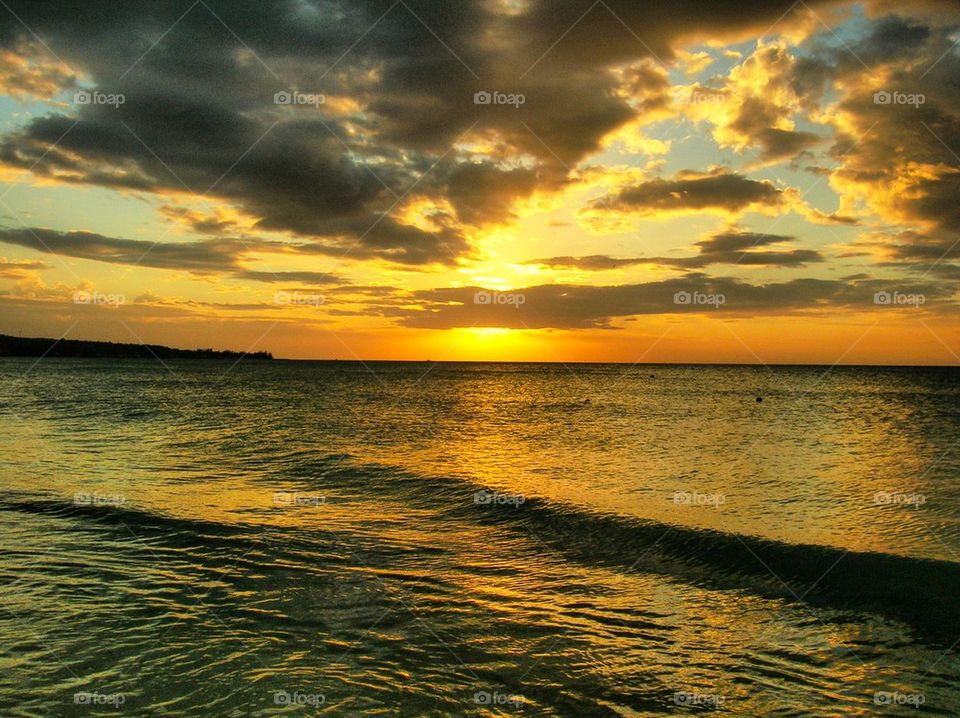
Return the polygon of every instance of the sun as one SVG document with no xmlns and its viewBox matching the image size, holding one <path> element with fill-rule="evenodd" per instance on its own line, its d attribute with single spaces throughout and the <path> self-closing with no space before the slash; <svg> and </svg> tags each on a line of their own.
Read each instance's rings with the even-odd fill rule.
<svg viewBox="0 0 960 718">
<path fill-rule="evenodd" d="M 444 333 L 446 339 L 443 345 L 437 344 L 438 351 L 442 351 L 443 357 L 449 360 L 472 361 L 493 361 L 502 360 L 507 357 L 512 361 L 528 361 L 538 359 L 543 349 L 542 341 L 535 336 L 536 331 L 501 327 L 463 327 L 451 329 Z"/>
<path fill-rule="evenodd" d="M 463 330 L 469 333 L 480 337 L 499 336 L 505 335 L 510 333 L 514 330 L 502 327 L 473 327 Z"/>
</svg>

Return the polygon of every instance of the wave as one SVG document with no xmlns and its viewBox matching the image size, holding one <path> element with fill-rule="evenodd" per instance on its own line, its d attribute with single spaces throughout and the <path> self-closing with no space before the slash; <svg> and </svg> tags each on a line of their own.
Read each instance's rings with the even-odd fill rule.
<svg viewBox="0 0 960 718">
<path fill-rule="evenodd" d="M 210 539 L 237 537 L 245 532 L 243 527 L 216 522 L 174 517 L 128 506 L 119 506 L 106 503 L 88 504 L 72 502 L 53 495 L 47 497 L 21 494 L 9 494 L 0 498 L 0 511 L 18 511 L 31 514 L 63 518 L 74 518 L 87 519 L 95 523 L 163 531 L 168 534 L 183 534 Z"/>
<path fill-rule="evenodd" d="M 862 613 L 873 613 L 905 622 L 936 642 L 955 639 L 960 632 L 960 603 L 954 599 L 960 582 L 960 563 L 809 544 L 794 543 L 604 513 L 581 506 L 533 497 L 509 503 L 476 503 L 475 495 L 497 493 L 465 479 L 446 479 L 409 474 L 389 467 L 364 465 L 359 472 L 355 467 L 338 468 L 326 476 L 338 475 L 376 492 L 391 491 L 424 507 L 431 506 L 459 519 L 502 526 L 524 532 L 582 565 L 662 574 L 708 588 L 743 590 L 796 603 Z"/>
<path fill-rule="evenodd" d="M 766 596 L 776 596 L 790 601 L 855 611 L 874 612 L 904 621 L 931 635 L 956 636 L 960 631 L 960 604 L 953 599 L 960 582 L 960 564 L 937 560 L 913 558 L 873 552 L 857 552 L 810 544 L 791 544 L 763 538 L 593 513 L 550 502 L 532 499 L 519 506 L 513 516 L 501 507 L 481 508 L 483 521 L 524 523 L 542 539 L 582 563 L 666 574 L 707 587 L 744 589 Z"/>
<path fill-rule="evenodd" d="M 387 466 L 356 462 L 356 457 L 342 454 L 319 459 L 299 455 L 277 462 L 285 483 L 292 479 L 309 488 L 349 489 L 357 494 L 394 499 L 435 516 L 432 520 L 479 523 L 526 534 L 539 545 L 550 547 L 563 557 L 589 567 L 604 567 L 616 571 L 654 573 L 708 588 L 748 592 L 793 603 L 860 614 L 869 613 L 902 621 L 936 644 L 960 635 L 960 603 L 954 599 L 960 582 L 960 563 L 781 541 L 603 513 L 576 505 L 532 497 L 509 503 L 476 503 L 475 494 L 495 494 L 483 486 L 466 480 L 417 475 Z M 162 536 L 165 543 L 184 545 L 258 542 L 258 534 L 270 528 L 261 524 L 230 524 L 169 516 L 139 508 L 77 505 L 63 499 L 0 495 L 0 510 L 74 518 Z M 309 538 L 302 533 L 284 534 L 283 547 L 302 556 L 311 550 L 326 556 L 335 536 L 314 529 Z M 260 557 L 279 561 L 279 554 Z M 271 542 L 271 551 L 278 551 L 277 542 Z M 276 476 L 264 479 L 272 484 Z"/>
</svg>

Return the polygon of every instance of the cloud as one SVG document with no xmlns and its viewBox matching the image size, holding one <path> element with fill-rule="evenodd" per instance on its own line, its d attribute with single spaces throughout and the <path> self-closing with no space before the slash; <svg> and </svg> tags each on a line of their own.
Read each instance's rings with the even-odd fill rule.
<svg viewBox="0 0 960 718">
<path fill-rule="evenodd" d="M 0 277 L 8 279 L 13 279 L 18 280 L 31 278 L 33 272 L 49 269 L 51 266 L 39 261 L 13 261 L 9 260 L 4 257 L 0 257 Z"/>
<path fill-rule="evenodd" d="M 454 227 L 445 227 L 446 241 L 439 254 L 429 254 L 430 232 L 382 217 L 401 191 L 399 173 L 380 170 L 378 179 L 356 161 L 343 157 L 339 145 L 319 123 L 286 123 L 267 133 L 258 125 L 201 103 L 179 108 L 172 98 L 131 97 L 107 119 L 102 108 L 89 116 L 82 112 L 78 123 L 66 117 L 47 117 L 32 121 L 21 134 L 4 139 L 0 155 L 9 164 L 32 166 L 34 174 L 64 182 L 163 193 L 207 193 L 211 186 L 219 197 L 234 202 L 243 212 L 257 218 L 254 227 L 324 238 L 338 244 L 351 239 L 374 249 L 390 235 L 399 261 L 405 261 L 404 248 L 419 262 L 449 262 L 467 250 L 465 241 Z M 129 126 L 117 134 L 116 120 Z M 392 178 L 393 191 L 380 182 Z M 182 130 L 172 131 L 179 121 Z"/>
<path fill-rule="evenodd" d="M 695 257 L 674 260 L 676 266 L 695 268 L 716 264 L 727 264 L 790 267 L 804 266 L 808 263 L 824 262 L 824 258 L 818 251 L 805 249 L 781 250 L 757 250 L 757 248 L 796 241 L 794 237 L 788 236 L 731 230 L 715 234 L 695 244 L 700 248 L 700 254 Z"/>
<path fill-rule="evenodd" d="M 960 58 L 954 51 L 959 18 L 933 2 L 910 8 L 875 2 L 870 4 L 872 20 L 864 32 L 841 45 L 814 37 L 800 55 L 784 40 L 763 42 L 714 89 L 695 86 L 689 90 L 709 93 L 713 102 L 691 103 L 682 108 L 687 117 L 711 126 L 717 144 L 739 151 L 755 147 L 760 150 L 759 164 L 813 156 L 811 150 L 825 141 L 820 132 L 797 129 L 795 122 L 803 120 L 834 130 L 828 160 L 832 167 L 814 166 L 812 171 L 829 178 L 830 187 L 840 196 L 840 208 L 833 213 L 794 204 L 810 223 L 854 226 L 873 214 L 886 224 L 901 228 L 898 241 L 882 245 L 880 259 L 925 271 L 935 263 L 960 259 L 955 243 L 960 230 L 960 208 L 955 199 L 960 191 L 960 129 L 960 106 L 957 90 L 960 85 Z M 897 94 L 923 98 L 915 104 L 877 101 L 877 94 L 887 96 Z M 865 241 L 876 245 L 876 235 Z"/>
<path fill-rule="evenodd" d="M 805 249 L 779 250 L 758 250 L 756 248 L 795 241 L 795 237 L 730 230 L 716 234 L 696 243 L 700 254 L 690 257 L 650 257 L 616 258 L 605 255 L 593 255 L 582 257 L 564 256 L 530 260 L 524 263 L 545 266 L 556 269 L 575 269 L 591 271 L 606 271 L 641 264 L 649 264 L 684 269 L 701 268 L 716 264 L 752 266 L 802 267 L 809 263 L 824 262 L 825 258 L 818 251 Z"/>
<path fill-rule="evenodd" d="M 679 212 L 721 211 L 728 214 L 734 214 L 750 209 L 777 208 L 784 204 L 784 192 L 767 180 L 751 180 L 740 174 L 718 168 L 706 173 L 683 171 L 671 180 L 657 179 L 628 185 L 595 201 L 591 208 L 601 211 L 663 216 Z"/>
<path fill-rule="evenodd" d="M 796 129 L 796 117 L 811 109 L 822 90 L 816 79 L 822 80 L 822 66 L 808 61 L 804 65 L 792 55 L 786 41 L 761 41 L 755 51 L 730 71 L 716 87 L 705 87 L 696 84 L 676 90 L 684 114 L 696 122 L 712 127 L 712 136 L 721 148 L 732 148 L 738 152 L 755 148 L 759 150 L 759 161 L 753 164 L 770 164 L 794 158 L 823 140 L 816 132 Z M 810 76 L 804 84 L 797 79 L 804 70 Z"/>
<path fill-rule="evenodd" d="M 957 22 L 879 15 L 878 3 L 870 3 L 866 34 L 843 35 L 848 46 L 808 33 L 809 13 L 787 0 L 703 3 L 681 0 L 669 8 L 621 0 L 586 6 L 548 1 L 463 0 L 454 12 L 435 2 L 330 1 L 199 4 L 188 9 L 170 0 L 134 7 L 90 0 L 82 14 L 66 2 L 10 2 L 17 15 L 0 15 L 0 83 L 13 96 L 68 100 L 20 120 L 0 138 L 0 160 L 9 168 L 29 170 L 42 182 L 104 187 L 145 196 L 166 215 L 205 239 L 154 243 L 80 231 L 1 229 L 0 242 L 79 258 L 269 283 L 328 285 L 341 280 L 322 266 L 274 273 L 252 264 L 255 254 L 395 263 L 410 269 L 457 266 L 477 255 L 478 228 L 514 221 L 523 208 L 574 184 L 611 150 L 651 154 L 672 151 L 686 140 L 645 137 L 646 124 L 679 114 L 708 130 L 725 154 L 751 152 L 745 169 L 686 170 L 665 178 L 637 174 L 593 201 L 580 216 L 662 218 L 707 212 L 729 219 L 751 211 L 772 213 L 794 208 L 811 222 L 842 226 L 879 221 L 908 230 L 868 239 L 888 267 L 919 268 L 960 259 L 960 163 L 948 147 L 960 152 L 960 58 L 951 49 Z M 597 253 L 533 260 L 555 268 L 607 271 L 644 263 L 686 272 L 718 265 L 796 268 L 826 261 L 821 252 L 797 246 L 795 237 L 731 230 L 700 240 L 688 257 L 618 257 Z M 795 189 L 751 176 L 752 167 L 788 160 L 816 167 L 842 199 L 836 212 L 803 208 Z M 671 77 L 660 60 L 700 74 L 721 54 L 740 60 L 727 78 L 692 83 L 683 92 L 716 93 L 717 103 L 671 103 Z M 797 50 L 796 39 L 759 40 L 751 53 L 718 50 L 721 40 L 755 38 L 779 20 L 777 31 L 800 28 L 810 41 Z M 125 95 L 120 106 L 71 105 L 69 95 L 76 86 Z M 881 89 L 925 93 L 921 107 L 878 105 L 872 96 Z M 277 90 L 324 93 L 320 106 L 276 105 Z M 479 90 L 523 94 L 518 106 L 474 103 Z M 183 207 L 201 195 L 223 209 L 206 215 Z M 61 65 L 35 45 L 26 25 L 65 61 Z M 708 36 L 709 52 L 681 49 Z M 582 321 L 604 323 L 611 315 L 589 314 Z M 28 270 L 0 265 L 5 277 Z M 431 305 L 420 319 L 448 311 Z"/>
<path fill-rule="evenodd" d="M 310 285 L 322 285 L 336 283 L 343 280 L 337 275 L 332 273 L 305 271 L 265 271 L 243 270 L 234 273 L 237 278 L 269 283 L 290 282 L 300 282 Z"/>
<path fill-rule="evenodd" d="M 762 147 L 762 159 L 767 160 L 777 160 L 794 157 L 803 150 L 817 144 L 822 138 L 814 132 L 788 130 L 771 127 L 751 127 L 749 122 L 738 122 L 736 128 L 746 133 L 750 133 Z"/>
<path fill-rule="evenodd" d="M 45 253 L 109 263 L 189 272 L 199 275 L 229 275 L 241 279 L 262 282 L 302 282 L 310 284 L 327 284 L 342 281 L 335 273 L 307 271 L 270 271 L 254 270 L 243 266 L 242 261 L 248 254 L 266 252 L 285 254 L 293 253 L 308 254 L 315 253 L 309 245 L 290 245 L 253 239 L 220 238 L 191 242 L 154 242 L 111 237 L 84 231 L 63 232 L 42 228 L 22 228 L 18 229 L 0 229 L 0 243 L 10 244 Z M 30 262 L 16 265 L 20 268 L 47 268 L 42 262 Z"/>
<path fill-rule="evenodd" d="M 24 247 L 41 252 L 117 264 L 125 264 L 167 269 L 176 269 L 199 273 L 215 273 L 237 268 L 236 257 L 247 248 L 239 241 L 219 240 L 200 242 L 153 243 L 148 241 L 114 238 L 91 232 L 81 231 L 62 232 L 43 228 L 22 228 L 18 229 L 0 229 L 0 242 Z"/>
<path fill-rule="evenodd" d="M 477 300 L 477 295 L 497 294 L 491 290 L 480 287 L 443 288 L 414 292 L 411 298 L 420 304 L 420 308 L 392 308 L 383 310 L 382 315 L 395 317 L 403 326 L 438 329 L 475 326 L 520 329 L 568 329 L 615 328 L 615 320 L 638 315 L 699 313 L 736 315 L 779 314 L 840 308 L 881 311 L 874 299 L 875 292 L 891 290 L 891 283 L 880 280 L 849 281 L 802 278 L 786 282 L 757 285 L 730 278 L 711 278 L 701 274 L 690 274 L 684 277 L 630 285 L 596 286 L 553 284 L 512 289 L 505 295 L 522 296 L 522 302 Z M 899 283 L 897 290 L 906 294 L 923 294 L 928 302 L 948 300 L 954 293 L 948 283 L 930 282 Z M 723 301 L 716 309 L 709 303 L 696 304 L 677 299 L 677 293 L 723 296 Z"/>
<path fill-rule="evenodd" d="M 303 242 L 294 245 L 296 252 L 328 256 L 343 260 L 381 259 L 409 266 L 419 266 L 437 263 L 452 265 L 457 263 L 458 259 L 469 255 L 470 249 L 462 233 L 441 217 L 436 218 L 433 229 L 419 227 L 398 222 L 382 213 L 370 223 L 349 219 L 328 222 L 324 226 L 331 239 L 325 241 Z"/>
<path fill-rule="evenodd" d="M 503 221 L 513 216 L 511 210 L 516 200 L 530 195 L 537 186 L 537 174 L 534 170 L 522 168 L 501 169 L 488 162 L 474 162 L 461 164 L 451 172 L 448 180 L 447 197 L 462 221 L 470 224 L 479 225 Z"/>
<path fill-rule="evenodd" d="M 385 3 L 379 0 L 333 0 L 322 5 L 281 0 L 248 4 L 201 3 L 188 8 L 167 0 L 144 7 L 90 0 L 81 14 L 68 2 L 13 3 L 0 21 L 0 76 L 5 56 L 8 90 L 47 95 L 80 79 L 83 87 L 125 96 L 119 107 L 89 104 L 35 117 L 0 140 L 0 161 L 11 167 L 30 170 L 42 180 L 162 195 L 203 195 L 229 204 L 261 229 L 289 233 L 331 248 L 357 246 L 351 257 L 414 264 L 454 264 L 471 254 L 470 227 L 510 219 L 513 204 L 537 191 L 556 191 L 571 168 L 602 148 L 605 138 L 662 103 L 662 76 L 642 68 L 675 57 L 674 44 L 691 35 L 738 36 L 778 21 L 788 26 L 796 15 L 789 0 L 701 3 L 685 0 L 672 12 L 626 0 L 610 0 L 585 10 L 576 4 L 531 0 L 520 4 L 465 0 L 454 11 L 432 2 Z M 457 216 L 428 227 L 398 221 L 410 204 L 422 201 L 453 205 Z M 36 35 L 66 64 L 55 71 L 25 69 L 16 53 Z M 323 94 L 327 101 L 318 107 L 273 104 L 280 90 Z M 476 91 L 519 93 L 526 97 L 522 107 L 474 104 Z M 627 81 L 650 91 L 650 106 L 622 92 Z M 195 229 L 210 234 L 231 230 L 214 222 Z"/>
<path fill-rule="evenodd" d="M 23 41 L 11 49 L 0 50 L 0 92 L 21 100 L 32 99 L 50 99 L 62 91 L 73 87 L 76 83 L 76 78 L 71 71 L 53 58 L 49 54 L 39 43 Z"/>
<path fill-rule="evenodd" d="M 162 214 L 174 221 L 182 223 L 195 232 L 205 235 L 214 235 L 221 236 L 231 233 L 236 233 L 238 229 L 238 224 L 236 220 L 228 215 L 222 208 L 217 208 L 212 215 L 206 215 L 177 205 L 163 205 L 159 210 Z"/>
<path fill-rule="evenodd" d="M 837 135 L 830 153 L 836 165 L 830 175 L 830 185 L 840 196 L 843 215 L 874 215 L 887 225 L 899 228 L 885 241 L 873 230 L 862 237 L 861 245 L 879 247 L 881 259 L 926 272 L 934 263 L 960 259 L 956 244 L 960 229 L 960 161 L 955 150 L 960 147 L 960 100 L 956 89 L 960 86 L 960 58 L 952 51 L 959 22 L 943 25 L 921 24 L 903 17 L 889 17 L 877 20 L 869 34 L 853 46 L 853 52 L 872 67 L 868 73 L 850 53 L 824 51 L 819 58 L 821 73 L 839 88 L 838 99 L 828 116 Z"/>
<path fill-rule="evenodd" d="M 606 255 L 591 255 L 582 257 L 566 256 L 560 256 L 528 260 L 523 264 L 544 266 L 556 269 L 577 269 L 591 271 L 604 271 L 618 269 L 639 264 L 650 263 L 655 263 L 656 259 L 649 259 L 640 257 L 634 258 L 617 258 Z"/>
</svg>

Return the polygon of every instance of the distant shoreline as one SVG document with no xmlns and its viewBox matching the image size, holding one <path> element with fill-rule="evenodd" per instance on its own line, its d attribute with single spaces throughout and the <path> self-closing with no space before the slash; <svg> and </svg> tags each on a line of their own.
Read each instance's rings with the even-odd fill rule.
<svg viewBox="0 0 960 718">
<path fill-rule="evenodd" d="M 838 364 L 792 363 L 671 362 L 589 361 L 481 360 L 379 359 L 347 358 L 275 358 L 271 352 L 263 351 L 245 353 L 228 350 L 198 349 L 182 349 L 164 346 L 99 341 L 44 338 L 24 338 L 0 334 L 0 358 L 41 358 L 122 359 L 210 359 L 231 360 L 250 359 L 300 363 L 338 363 L 346 365 L 421 364 L 453 365 L 462 364 L 569 366 L 673 367 L 729 367 L 839 369 L 863 368 L 868 369 L 960 369 L 957 364 Z"/>
<path fill-rule="evenodd" d="M 263 351 L 246 353 L 226 350 L 200 349 L 194 350 L 173 348 L 161 345 L 154 345 L 46 338 L 26 338 L 0 334 L 0 357 L 91 358 L 134 359 L 174 359 L 181 358 L 204 359 L 239 359 L 273 360 L 273 354 Z"/>
</svg>

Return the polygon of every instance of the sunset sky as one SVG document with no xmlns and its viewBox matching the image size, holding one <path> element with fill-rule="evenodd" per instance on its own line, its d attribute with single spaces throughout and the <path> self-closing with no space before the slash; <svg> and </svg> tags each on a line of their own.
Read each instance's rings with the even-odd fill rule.
<svg viewBox="0 0 960 718">
<path fill-rule="evenodd" d="M 268 351 L 287 358 L 800 363 L 959 363 L 958 284 L 960 271 L 960 9 L 953 3 L 767 1 L 639 3 L 634 0 L 313 1 L 44 2 L 8 0 L 0 9 L 0 333 Z"/>
</svg>

